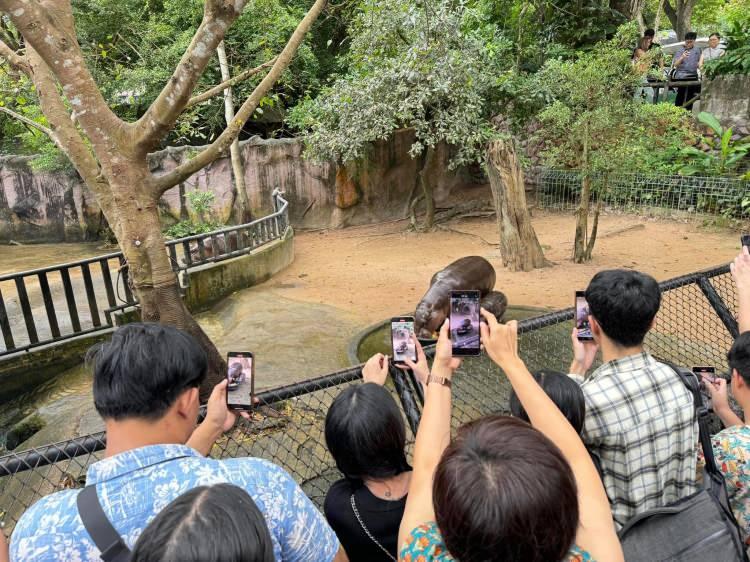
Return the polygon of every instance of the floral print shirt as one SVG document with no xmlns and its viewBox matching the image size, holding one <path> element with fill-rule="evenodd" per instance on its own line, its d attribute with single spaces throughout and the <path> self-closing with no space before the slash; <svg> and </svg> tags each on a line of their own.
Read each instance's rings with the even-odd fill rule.
<svg viewBox="0 0 750 562">
<path fill-rule="evenodd" d="M 183 493 L 197 486 L 229 482 L 246 490 L 264 515 L 270 531 L 276 560 L 286 562 L 331 562 L 338 551 L 339 542 L 323 516 L 287 472 L 272 463 L 256 458 L 240 458 L 217 460 L 204 457 L 190 447 L 182 445 L 152 445 L 121 453 L 92 464 L 87 471 L 87 485 L 96 484 L 98 496 L 106 515 L 131 550 L 144 528 L 166 505 Z M 11 562 L 44 561 L 75 562 L 100 561 L 100 554 L 83 525 L 76 507 L 77 490 L 64 490 L 41 499 L 25 512 L 13 530 L 10 547 Z"/>
<path fill-rule="evenodd" d="M 717 466 L 724 475 L 729 501 L 740 529 L 744 532 L 746 539 L 750 538 L 750 426 L 744 425 L 728 427 L 712 437 L 712 443 Z M 704 465 L 703 453 L 699 450 L 699 467 Z"/>
<path fill-rule="evenodd" d="M 439 530 L 435 522 L 429 522 L 415 528 L 406 540 L 405 544 L 401 551 L 399 559 L 400 562 L 457 562 L 447 550 Z M 589 553 L 573 546 L 563 562 L 594 562 Z"/>
</svg>

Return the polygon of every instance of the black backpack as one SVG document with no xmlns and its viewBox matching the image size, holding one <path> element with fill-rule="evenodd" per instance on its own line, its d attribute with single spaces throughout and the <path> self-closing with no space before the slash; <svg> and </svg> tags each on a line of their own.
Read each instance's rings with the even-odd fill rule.
<svg viewBox="0 0 750 562">
<path fill-rule="evenodd" d="M 708 426 L 709 413 L 702 399 L 698 380 L 695 374 L 667 363 L 680 377 L 693 396 L 695 410 L 699 425 L 700 441 L 705 460 L 702 489 L 669 505 L 640 513 L 628 521 L 618 533 L 627 562 L 661 562 L 665 561 L 698 562 L 748 562 L 748 558 L 739 528 L 729 504 L 723 476 L 715 462 Z"/>
</svg>

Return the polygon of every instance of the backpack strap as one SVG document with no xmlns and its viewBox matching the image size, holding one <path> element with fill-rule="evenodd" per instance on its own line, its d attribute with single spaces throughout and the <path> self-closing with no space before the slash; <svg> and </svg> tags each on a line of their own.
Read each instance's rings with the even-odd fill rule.
<svg viewBox="0 0 750 562">
<path fill-rule="evenodd" d="M 86 487 L 77 495 L 77 510 L 86 530 L 101 553 L 100 558 L 106 562 L 128 562 L 131 552 L 104 512 L 98 497 L 95 484 Z"/>
<path fill-rule="evenodd" d="M 700 386 L 698 378 L 692 371 L 688 371 L 668 362 L 663 363 L 668 366 L 679 376 L 683 383 L 688 389 L 692 393 L 695 413 L 699 426 L 699 437 L 704 457 L 706 470 L 712 475 L 716 475 L 721 476 L 721 473 L 716 465 L 708 423 L 709 415 L 708 409 L 704 406 L 700 391 Z"/>
</svg>

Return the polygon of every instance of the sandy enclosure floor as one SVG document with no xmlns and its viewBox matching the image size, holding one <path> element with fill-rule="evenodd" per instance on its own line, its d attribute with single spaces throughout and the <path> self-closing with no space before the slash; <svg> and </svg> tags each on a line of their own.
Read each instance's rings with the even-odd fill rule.
<svg viewBox="0 0 750 562">
<path fill-rule="evenodd" d="M 706 227 L 697 224 L 625 215 L 602 216 L 593 260 L 584 266 L 570 262 L 575 224 L 571 214 L 536 213 L 533 224 L 552 266 L 530 272 L 511 272 L 504 269 L 495 242 L 498 236 L 494 219 L 464 219 L 444 225 L 451 229 L 425 233 L 407 232 L 405 222 L 329 231 L 298 233 L 295 239 L 295 261 L 291 266 L 258 288 L 294 300 L 329 305 L 345 310 L 365 324 L 412 311 L 428 287 L 431 275 L 460 256 L 478 255 L 488 258 L 498 273 L 495 289 L 505 292 L 511 304 L 557 308 L 572 306 L 574 290 L 583 288 L 598 270 L 623 267 L 644 271 L 662 280 L 727 262 L 739 252 L 739 235 L 731 231 Z"/>
</svg>

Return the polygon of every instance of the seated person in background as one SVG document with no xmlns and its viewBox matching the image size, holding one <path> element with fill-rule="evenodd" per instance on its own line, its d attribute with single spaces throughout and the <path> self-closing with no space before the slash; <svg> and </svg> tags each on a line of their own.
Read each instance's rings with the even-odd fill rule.
<svg viewBox="0 0 750 562">
<path fill-rule="evenodd" d="M 686 32 L 684 40 L 684 45 L 675 53 L 672 66 L 673 70 L 673 78 L 677 81 L 697 81 L 699 64 L 701 56 L 701 49 L 695 45 L 697 34 L 694 32 Z M 688 110 L 692 110 L 694 99 L 701 91 L 701 85 L 678 85 L 675 104 Z"/>
<path fill-rule="evenodd" d="M 130 562 L 275 562 L 273 544 L 265 519 L 255 503 L 244 489 L 229 484 L 217 484 L 213 486 L 202 486 L 194 488 L 171 502 L 152 520 L 137 540 Z"/>
<path fill-rule="evenodd" d="M 375 562 L 396 560 L 398 531 L 403 514 L 412 471 L 406 460 L 405 448 L 406 432 L 403 415 L 390 392 L 383 387 L 388 373 L 388 357 L 378 353 L 366 363 L 362 371 L 364 384 L 352 386 L 341 392 L 333 402 L 326 416 L 325 435 L 328 448 L 344 478 L 334 483 L 327 494 L 324 504 L 325 515 L 351 561 Z M 425 355 L 417 340 L 418 363 L 407 362 L 420 380 L 426 379 L 429 369 Z"/>
<path fill-rule="evenodd" d="M 452 357 L 447 320 L 441 329 L 414 451 L 414 471 L 399 536 L 400 560 L 407 562 L 491 561 L 500 560 L 531 562 L 579 561 L 620 562 L 623 556 L 612 519 L 605 491 L 587 452 L 575 431 L 529 373 L 517 353 L 517 322 L 499 325 L 491 313 L 481 310 L 488 324 L 481 324 L 482 342 L 488 354 L 509 379 L 534 427 L 509 416 L 491 415 L 463 426 L 451 444 L 451 378 L 460 361 Z"/>
<path fill-rule="evenodd" d="M 704 379 L 705 386 L 711 396 L 714 411 L 721 419 L 726 428 L 712 437 L 713 448 L 717 467 L 724 475 L 729 501 L 736 519 L 746 538 L 750 541 L 750 427 L 732 411 L 729 405 L 727 393 L 727 380 L 718 376 L 714 381 Z M 750 415 L 750 332 L 744 332 L 737 339 L 728 353 L 728 361 L 731 371 L 731 386 L 733 395 L 742 408 L 746 421 Z"/>
<path fill-rule="evenodd" d="M 551 399 L 566 418 L 576 432 L 580 436 L 583 430 L 586 409 L 584 395 L 578 383 L 565 374 L 554 371 L 542 370 L 532 373 L 533 378 Z M 515 391 L 511 391 L 509 402 L 511 415 L 531 424 L 528 414 L 524 409 Z M 591 454 L 591 459 L 600 474 L 601 470 L 599 460 L 595 455 Z"/>
<path fill-rule="evenodd" d="M 321 514 L 290 476 L 281 468 L 262 459 L 238 458 L 219 460 L 205 458 L 217 438 L 234 424 L 236 418 L 226 407 L 226 379 L 216 386 L 208 402 L 206 420 L 196 428 L 199 406 L 199 388 L 207 373 L 207 359 L 203 350 L 191 336 L 174 328 L 157 324 L 135 323 L 119 328 L 109 341 L 93 349 L 89 355 L 94 364 L 93 395 L 96 409 L 106 423 L 107 443 L 104 459 L 88 466 L 86 484 L 95 485 L 99 501 L 106 517 L 130 549 L 149 521 L 180 494 L 198 486 L 225 482 L 241 486 L 254 500 L 268 523 L 276 561 L 316 561 L 346 560 L 335 535 Z M 79 491 L 70 489 L 55 493 L 36 502 L 18 521 L 11 539 L 11 558 L 14 562 L 58 560 L 98 560 L 99 551 L 83 524 L 76 503 Z"/>
<path fill-rule="evenodd" d="M 719 33 L 712 33 L 709 38 L 709 46 L 702 50 L 699 62 L 699 68 L 703 69 L 704 63 L 710 60 L 715 60 L 725 55 L 725 48 L 720 43 L 721 37 Z"/>
<path fill-rule="evenodd" d="M 657 361 L 643 349 L 643 340 L 652 326 L 660 305 L 660 290 L 656 281 L 648 275 L 630 270 L 610 270 L 596 273 L 586 291 L 593 342 L 579 342 L 574 328 L 572 336 L 574 359 L 570 368 L 571 376 L 580 383 L 586 400 L 586 414 L 582 438 L 586 446 L 600 459 L 603 481 L 609 497 L 615 521 L 621 526 L 636 514 L 671 503 L 697 491 L 695 445 L 698 440 L 698 430 L 694 412 L 692 394 L 672 368 Z M 584 379 L 595 358 L 598 348 L 602 350 L 602 365 Z"/>
</svg>

